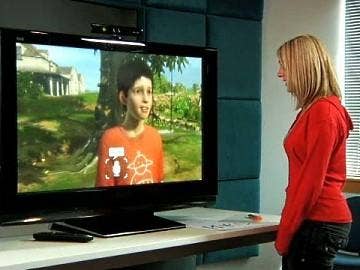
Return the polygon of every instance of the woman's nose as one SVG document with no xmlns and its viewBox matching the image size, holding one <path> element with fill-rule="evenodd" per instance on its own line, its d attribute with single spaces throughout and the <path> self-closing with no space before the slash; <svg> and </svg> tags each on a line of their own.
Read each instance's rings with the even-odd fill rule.
<svg viewBox="0 0 360 270">
<path fill-rule="evenodd" d="M 282 79 L 284 76 L 283 70 L 280 68 L 277 73 L 278 78 Z"/>
</svg>

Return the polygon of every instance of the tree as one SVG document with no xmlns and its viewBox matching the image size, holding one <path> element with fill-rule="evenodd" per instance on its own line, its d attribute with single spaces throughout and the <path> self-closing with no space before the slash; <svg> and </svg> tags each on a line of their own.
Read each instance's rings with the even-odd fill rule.
<svg viewBox="0 0 360 270">
<path fill-rule="evenodd" d="M 162 75 L 156 76 L 154 78 L 154 83 L 153 88 L 155 89 L 156 93 L 166 93 L 171 91 L 171 86 L 172 88 L 171 82 L 167 80 L 165 76 L 161 74 Z"/>
<path fill-rule="evenodd" d="M 34 73 L 32 72 L 19 72 L 18 70 L 17 75 L 17 93 L 18 97 L 23 97 L 36 98 L 44 94 L 44 90 L 42 86 L 38 81 Z"/>
</svg>

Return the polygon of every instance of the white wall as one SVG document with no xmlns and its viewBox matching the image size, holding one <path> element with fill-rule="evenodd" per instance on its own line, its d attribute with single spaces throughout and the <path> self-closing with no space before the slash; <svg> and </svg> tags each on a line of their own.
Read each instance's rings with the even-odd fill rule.
<svg viewBox="0 0 360 270">
<path fill-rule="evenodd" d="M 294 103 L 291 98 L 287 93 L 285 86 L 277 79 L 276 75 L 278 67 L 276 55 L 277 48 L 285 41 L 298 35 L 307 33 L 312 34 L 320 38 L 327 46 L 329 51 L 333 57 L 336 64 L 339 45 L 340 7 L 344 0 L 264 0 L 263 38 L 262 43 L 262 139 L 260 183 L 260 206 L 261 212 L 273 214 L 280 214 L 284 201 L 284 189 L 287 183 L 287 159 L 284 153 L 282 143 L 285 135 L 296 114 L 294 110 Z"/>
</svg>

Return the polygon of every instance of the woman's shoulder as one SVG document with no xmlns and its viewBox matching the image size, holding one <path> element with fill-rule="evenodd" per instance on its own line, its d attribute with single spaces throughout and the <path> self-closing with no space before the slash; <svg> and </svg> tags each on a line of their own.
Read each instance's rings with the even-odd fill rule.
<svg viewBox="0 0 360 270">
<path fill-rule="evenodd" d="M 323 97 L 315 101 L 311 106 L 308 111 L 309 111 L 309 116 L 315 119 L 317 120 L 315 121 L 329 120 L 333 117 L 332 116 L 337 114 L 342 111 L 342 107 L 341 102 L 339 98 L 335 96 L 331 96 L 329 97 Z"/>
</svg>

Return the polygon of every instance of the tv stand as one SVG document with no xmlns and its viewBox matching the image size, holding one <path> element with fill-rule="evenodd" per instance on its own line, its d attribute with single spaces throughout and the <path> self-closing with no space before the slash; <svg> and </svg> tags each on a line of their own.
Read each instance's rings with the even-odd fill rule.
<svg viewBox="0 0 360 270">
<path fill-rule="evenodd" d="M 80 232 L 103 238 L 151 232 L 183 228 L 187 227 L 184 224 L 157 216 L 150 212 L 135 212 L 133 213 L 120 214 L 120 213 L 78 218 L 69 219 L 62 222 L 55 222 L 50 226 L 51 230 L 78 233 Z"/>
<path fill-rule="evenodd" d="M 94 237 L 93 241 L 84 244 L 56 241 L 58 242 L 33 241 L 33 233 L 44 230 L 44 224 L 40 224 L 21 227 L 0 227 L 0 270 L 38 269 L 49 270 L 92 269 L 103 270 L 125 268 L 141 265 L 157 262 L 164 262 L 206 252 L 235 248 L 273 241 L 276 237 L 280 216 L 262 214 L 262 222 L 251 222 L 248 217 L 249 212 L 244 212 L 196 207 L 154 213 L 158 216 L 188 224 L 185 229 L 162 231 L 118 237 L 102 238 Z M 248 224 L 244 227 L 234 228 L 230 230 L 221 230 L 203 227 L 207 224 L 219 224 L 219 222 Z M 175 266 L 171 263 L 171 269 L 181 269 L 180 265 Z M 139 268 L 150 269 L 148 265 Z M 158 269 L 164 269 L 163 265 L 159 265 Z M 192 265 L 195 267 L 195 257 L 194 261 Z"/>
</svg>

